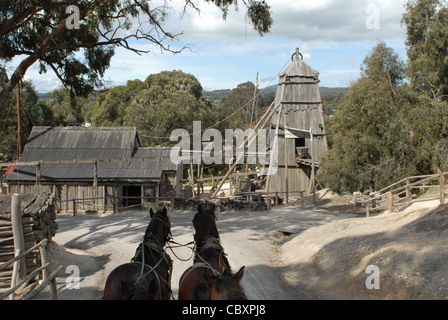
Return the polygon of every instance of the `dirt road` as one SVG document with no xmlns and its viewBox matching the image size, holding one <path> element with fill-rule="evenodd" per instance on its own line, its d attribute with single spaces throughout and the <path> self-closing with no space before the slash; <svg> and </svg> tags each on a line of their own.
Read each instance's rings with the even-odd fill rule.
<svg viewBox="0 0 448 320">
<path fill-rule="evenodd" d="M 53 268 L 63 264 L 63 270 L 57 279 L 58 287 L 58 298 L 62 300 L 91 299 L 100 299 L 107 275 L 117 266 L 131 260 L 150 220 L 148 210 L 124 212 L 117 215 L 96 215 L 58 216 L 59 229 L 51 247 L 51 257 Z M 237 271 L 242 265 L 246 266 L 242 284 L 249 299 L 271 300 L 280 299 L 308 299 L 313 297 L 296 287 L 289 287 L 282 283 L 281 278 L 276 269 L 271 266 L 276 264 L 273 260 L 277 242 L 283 235 L 279 230 L 297 231 L 324 224 L 343 217 L 331 214 L 324 210 L 310 210 L 293 208 L 277 207 L 270 211 L 230 211 L 217 214 L 217 224 L 221 237 L 221 241 L 233 270 Z M 187 243 L 193 240 L 193 229 L 191 221 L 194 215 L 193 211 L 169 210 L 172 226 L 172 233 L 176 242 Z M 173 253 L 169 253 L 174 262 L 172 282 L 173 296 L 177 298 L 179 278 L 185 269 L 192 265 L 192 260 L 184 262 L 176 258 Z M 72 264 L 79 268 L 80 283 L 78 289 L 68 289 L 66 285 L 75 274 L 65 268 Z M 191 257 L 191 250 L 187 248 L 175 248 L 175 253 L 180 258 L 185 259 Z M 48 292 L 40 294 L 40 299 L 48 299 Z"/>
</svg>

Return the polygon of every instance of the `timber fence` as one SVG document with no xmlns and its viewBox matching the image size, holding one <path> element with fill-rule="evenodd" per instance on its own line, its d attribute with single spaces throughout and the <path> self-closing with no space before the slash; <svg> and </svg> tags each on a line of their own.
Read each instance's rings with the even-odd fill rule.
<svg viewBox="0 0 448 320">
<path fill-rule="evenodd" d="M 385 210 L 392 212 L 398 208 L 408 205 L 415 202 L 422 201 L 435 200 L 439 199 L 441 204 L 445 204 L 447 186 L 446 183 L 447 172 L 437 174 L 413 176 L 405 178 L 382 189 L 367 196 L 355 197 L 355 205 L 364 204 L 366 211 L 366 216 L 369 217 L 371 212 L 378 209 Z M 429 196 L 418 197 L 414 190 L 418 190 L 421 191 L 429 188 L 438 189 L 438 194 L 433 194 Z"/>
</svg>

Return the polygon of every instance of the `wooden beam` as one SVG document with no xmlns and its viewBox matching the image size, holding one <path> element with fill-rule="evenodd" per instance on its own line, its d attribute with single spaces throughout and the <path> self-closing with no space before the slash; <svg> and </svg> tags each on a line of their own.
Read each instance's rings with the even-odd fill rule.
<svg viewBox="0 0 448 320">
<path fill-rule="evenodd" d="M 13 194 L 11 202 L 11 218 L 13 230 L 14 243 L 15 251 L 20 250 L 20 252 L 25 252 L 25 240 L 23 232 L 21 207 L 20 198 L 19 194 Z M 23 279 L 26 276 L 27 272 L 25 257 L 23 256 L 20 260 L 19 279 Z"/>
<path fill-rule="evenodd" d="M 272 107 L 276 104 L 272 103 L 271 105 L 263 116 L 257 124 L 255 125 L 254 130 L 255 132 L 259 127 L 263 127 L 266 123 L 269 118 L 270 114 L 271 116 L 279 106 L 280 104 L 275 108 Z M 222 187 L 225 181 L 231 173 L 232 171 L 237 165 L 241 158 L 242 157 L 244 156 L 244 151 L 236 160 L 219 184 L 217 188 L 213 194 L 212 193 L 211 198 L 217 197 L 216 196 Z M 243 146 L 245 145 L 249 138 L 249 136 L 245 138 L 243 142 Z M 258 135 L 256 134 L 251 138 L 255 139 Z M 254 141 L 252 141 L 247 144 L 249 145 Z"/>
<path fill-rule="evenodd" d="M 63 160 L 41 160 L 37 161 L 17 162 L 0 162 L 0 167 L 7 167 L 32 166 L 52 164 L 86 164 L 84 163 L 90 164 L 95 162 L 102 163 L 127 162 L 149 162 L 156 161 L 154 162 L 166 161 L 171 160 L 171 157 L 153 157 L 149 158 L 127 158 L 105 159 L 85 159 Z"/>
</svg>

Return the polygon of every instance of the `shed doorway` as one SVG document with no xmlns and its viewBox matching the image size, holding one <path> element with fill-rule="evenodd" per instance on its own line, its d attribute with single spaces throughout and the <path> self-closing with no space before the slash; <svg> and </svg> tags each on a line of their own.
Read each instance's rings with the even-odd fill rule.
<svg viewBox="0 0 448 320">
<path fill-rule="evenodd" d="M 141 186 L 137 185 L 129 185 L 127 186 L 123 186 L 124 204 L 125 207 L 137 205 L 141 204 L 141 195 L 142 197 L 141 190 Z"/>
</svg>

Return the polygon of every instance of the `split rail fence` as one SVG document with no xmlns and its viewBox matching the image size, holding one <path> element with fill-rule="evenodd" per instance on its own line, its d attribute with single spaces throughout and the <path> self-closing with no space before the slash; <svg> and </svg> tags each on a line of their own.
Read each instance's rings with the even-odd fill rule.
<svg viewBox="0 0 448 320">
<path fill-rule="evenodd" d="M 361 199 L 355 198 L 355 204 L 365 204 L 366 216 L 369 217 L 372 210 L 379 209 L 387 210 L 392 213 L 397 208 L 405 206 L 415 202 L 422 201 L 435 200 L 439 199 L 441 204 L 445 204 L 447 186 L 446 183 L 448 172 L 447 172 L 430 175 L 424 175 L 408 177 L 376 192 L 372 193 L 368 196 L 363 196 Z M 430 196 L 426 196 L 417 198 L 415 193 L 411 192 L 417 189 L 422 190 L 430 188 L 434 189 L 438 188 L 438 194 Z"/>
</svg>

